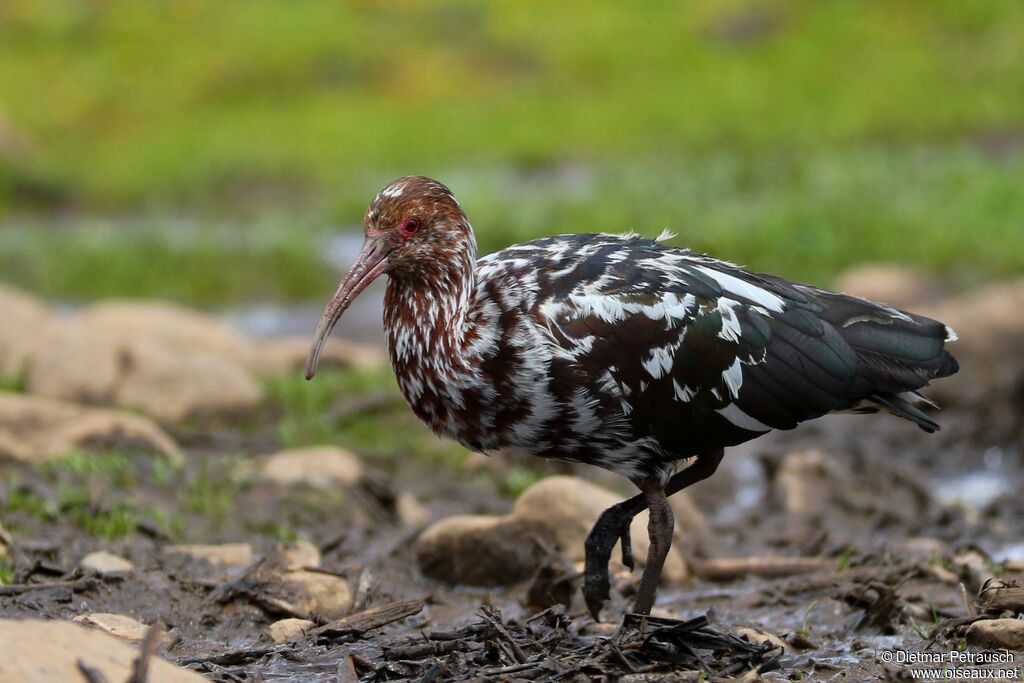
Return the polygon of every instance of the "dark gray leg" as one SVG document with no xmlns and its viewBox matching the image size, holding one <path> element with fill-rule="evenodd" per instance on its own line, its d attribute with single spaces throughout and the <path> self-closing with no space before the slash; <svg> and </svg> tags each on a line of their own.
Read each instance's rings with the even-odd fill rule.
<svg viewBox="0 0 1024 683">
<path fill-rule="evenodd" d="M 674 527 L 674 515 L 661 482 L 652 478 L 640 482 L 641 489 L 648 502 L 649 514 L 648 532 L 650 541 L 649 549 L 634 607 L 634 613 L 649 615 L 654 603 L 663 567 L 672 543 Z"/>
<path fill-rule="evenodd" d="M 606 510 L 599 518 L 586 540 L 585 568 L 583 593 L 588 609 L 596 621 L 599 617 L 600 609 L 609 596 L 610 584 L 608 572 L 608 564 L 614 544 L 622 539 L 623 563 L 633 569 L 629 532 L 630 522 L 639 512 L 648 507 L 649 501 L 645 493 L 641 493 Z M 663 489 L 666 497 L 710 476 L 715 472 L 724 455 L 724 451 L 720 449 L 697 457 L 693 463 L 673 476 Z"/>
<path fill-rule="evenodd" d="M 629 527 L 633 518 L 647 506 L 646 498 L 640 494 L 604 510 L 585 541 L 585 565 L 583 595 L 589 611 L 597 621 L 602 604 L 608 599 L 610 592 L 610 581 L 608 571 L 608 565 L 613 547 L 622 538 L 623 563 L 632 569 L 633 561 L 629 536 Z"/>
</svg>

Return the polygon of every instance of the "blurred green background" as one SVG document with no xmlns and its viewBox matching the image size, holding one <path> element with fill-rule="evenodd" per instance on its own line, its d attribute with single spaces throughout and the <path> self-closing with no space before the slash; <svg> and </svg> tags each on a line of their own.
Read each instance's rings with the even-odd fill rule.
<svg viewBox="0 0 1024 683">
<path fill-rule="evenodd" d="M 781 275 L 826 284 L 847 264 L 881 260 L 905 262 L 939 274 L 960 287 L 1024 269 L 1024 3 L 1000 1 L 772 2 L 335 2 L 247 0 L 2 0 L 0 18 L 0 278 L 42 294 L 71 301 L 116 294 L 159 295 L 216 307 L 258 300 L 321 300 L 336 280 L 335 267 L 323 260 L 326 236 L 356 227 L 373 192 L 396 175 L 423 173 L 452 186 L 477 229 L 482 251 L 555 232 L 635 229 L 650 236 L 670 226 L 683 244 Z"/>
</svg>

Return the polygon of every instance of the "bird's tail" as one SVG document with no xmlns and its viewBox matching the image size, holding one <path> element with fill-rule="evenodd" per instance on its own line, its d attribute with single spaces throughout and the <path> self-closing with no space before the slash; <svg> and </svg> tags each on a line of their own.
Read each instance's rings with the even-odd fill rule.
<svg viewBox="0 0 1024 683">
<path fill-rule="evenodd" d="M 936 405 L 917 392 L 932 380 L 956 373 L 959 367 L 957 360 L 944 347 L 958 338 L 949 326 L 935 320 L 844 294 L 833 294 L 827 297 L 829 305 L 824 315 L 856 352 L 860 362 L 857 391 L 865 399 L 857 408 L 883 410 L 913 422 L 927 432 L 939 430 L 939 425 L 914 404 Z"/>
</svg>

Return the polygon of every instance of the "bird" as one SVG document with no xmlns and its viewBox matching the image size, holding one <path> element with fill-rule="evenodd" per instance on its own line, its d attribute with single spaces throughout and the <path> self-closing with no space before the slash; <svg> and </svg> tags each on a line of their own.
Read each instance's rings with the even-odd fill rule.
<svg viewBox="0 0 1024 683">
<path fill-rule="evenodd" d="M 644 509 L 649 510 L 649 547 L 632 612 L 650 615 L 661 573 L 672 540 L 674 523 L 668 497 L 714 474 L 728 447 L 832 413 L 885 411 L 932 433 L 940 427 L 921 407 L 935 406 L 919 392 L 932 380 L 955 374 L 959 363 L 945 348 L 957 335 L 941 322 L 861 298 L 752 271 L 711 256 L 666 244 L 669 232 L 648 240 L 634 233 L 562 234 L 513 245 L 478 259 L 474 230 L 450 188 L 423 176 L 403 176 L 387 184 L 371 201 L 363 219 L 363 246 L 326 307 L 315 332 L 304 374 L 312 380 L 324 342 L 353 300 L 375 279 L 387 274 L 383 319 L 388 355 L 400 389 L 414 413 L 436 433 L 484 454 L 511 448 L 550 459 L 594 465 L 624 476 L 640 493 L 603 511 L 585 541 L 583 598 L 595 620 L 611 594 L 607 568 L 614 546 L 620 542 L 624 564 L 633 569 L 629 522 Z"/>
</svg>

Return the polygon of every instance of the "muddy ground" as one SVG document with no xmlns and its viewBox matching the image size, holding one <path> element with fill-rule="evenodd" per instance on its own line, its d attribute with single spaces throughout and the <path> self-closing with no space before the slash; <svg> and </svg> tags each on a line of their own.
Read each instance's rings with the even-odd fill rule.
<svg viewBox="0 0 1024 683">
<path fill-rule="evenodd" d="M 685 582 L 661 588 L 656 620 L 615 636 L 639 573 L 619 572 L 601 625 L 594 623 L 581 604 L 578 574 L 554 571 L 568 564 L 554 557 L 545 576 L 512 587 L 483 589 L 450 586 L 420 576 L 411 545 L 418 532 L 395 505 L 400 494 L 414 496 L 434 520 L 456 513 L 505 513 L 515 490 L 499 484 L 508 472 L 573 472 L 629 493 L 628 487 L 595 470 L 537 462 L 512 453 L 450 467 L 412 457 L 373 460 L 361 484 L 325 491 L 252 480 L 249 458 L 281 446 L 272 411 L 246 427 L 191 427 L 173 432 L 185 450 L 185 465 L 171 465 L 158 456 L 81 455 L 48 466 L 3 465 L 0 471 L 0 519 L 12 538 L 3 566 L 9 586 L 0 590 L 0 617 L 69 619 L 94 612 L 128 614 L 146 624 L 160 624 L 171 635 L 157 650 L 165 657 L 217 681 L 443 680 L 449 678 L 580 680 L 601 676 L 652 681 L 673 671 L 677 681 L 747 675 L 747 679 L 903 680 L 907 667 L 884 662 L 887 651 L 985 650 L 965 640 L 969 624 L 980 612 L 975 600 L 989 578 L 1010 582 L 1024 578 L 1024 467 L 1020 394 L 1004 386 L 987 401 L 961 401 L 948 389 L 939 434 L 928 435 L 890 416 L 833 416 L 732 449 L 718 474 L 692 491 L 711 533 L 683 540 L 691 574 Z M 273 599 L 277 547 L 300 538 L 313 542 L 322 554 L 319 571 L 347 577 L 354 590 L 352 616 L 337 621 L 302 613 Z M 247 542 L 256 550 L 247 566 L 224 567 L 166 552 L 167 545 L 178 543 Z M 79 570 L 80 558 L 98 548 L 112 551 L 133 562 L 135 571 L 104 577 Z M 296 616 L 312 616 L 318 626 L 293 642 L 274 644 L 266 633 L 271 622 Z M 759 566 L 763 556 L 824 558 L 811 571 Z M 737 638 L 747 626 L 773 635 L 779 646 L 752 647 Z M 752 558 L 738 570 L 721 558 Z M 404 411 L 404 407 L 370 403 L 367 409 Z"/>
</svg>

